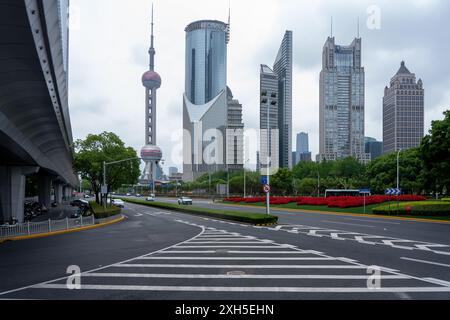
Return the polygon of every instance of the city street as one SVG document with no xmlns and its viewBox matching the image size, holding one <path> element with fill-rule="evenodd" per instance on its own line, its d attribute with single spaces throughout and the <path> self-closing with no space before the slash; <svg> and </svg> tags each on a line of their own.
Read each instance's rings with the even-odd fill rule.
<svg viewBox="0 0 450 320">
<path fill-rule="evenodd" d="M 168 299 L 172 300 L 213 299 L 285 299 L 450 299 L 450 293 L 450 225 L 380 219 L 361 218 L 307 213 L 298 214 L 279 212 L 280 224 L 275 227 L 256 227 L 165 211 L 131 204 L 127 204 L 124 211 L 128 219 L 116 225 L 84 232 L 27 241 L 0 244 L 0 299 Z M 81 268 L 81 290 L 68 290 L 67 267 L 76 265 Z M 369 278 L 375 270 L 382 276 L 378 287 L 372 287 Z M 196 202 L 200 206 L 222 206 Z"/>
</svg>

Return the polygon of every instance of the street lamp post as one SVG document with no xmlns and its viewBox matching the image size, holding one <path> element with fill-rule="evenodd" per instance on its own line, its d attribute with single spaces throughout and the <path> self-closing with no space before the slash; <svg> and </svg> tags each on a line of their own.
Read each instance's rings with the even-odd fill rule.
<svg viewBox="0 0 450 320">
<path fill-rule="evenodd" d="M 400 167 L 399 165 L 400 161 L 399 157 L 400 159 L 400 153 L 403 151 L 400 149 L 397 154 L 397 189 L 400 189 Z"/>
<path fill-rule="evenodd" d="M 249 164 L 247 163 L 251 160 L 249 159 L 245 162 L 244 167 L 244 200 L 246 197 L 246 171 L 245 164 Z"/>
</svg>

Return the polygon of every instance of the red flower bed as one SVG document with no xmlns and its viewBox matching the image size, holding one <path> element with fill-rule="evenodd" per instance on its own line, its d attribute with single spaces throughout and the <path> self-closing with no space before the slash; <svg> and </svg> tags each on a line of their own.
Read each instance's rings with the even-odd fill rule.
<svg viewBox="0 0 450 320">
<path fill-rule="evenodd" d="M 355 197 L 330 197 L 326 198 L 304 197 L 270 197 L 270 204 L 275 205 L 286 205 L 290 203 L 297 203 L 297 205 L 322 206 L 327 206 L 331 208 L 345 208 L 360 207 L 364 205 L 364 200 L 366 205 L 380 204 L 392 201 L 410 202 L 411 201 L 424 201 L 427 199 L 421 196 L 405 195 L 399 196 L 368 196 L 364 198 L 363 196 Z M 250 204 L 255 203 L 266 203 L 266 197 L 254 197 L 252 198 L 229 198 L 225 199 L 226 202 L 241 203 L 246 203 Z"/>
</svg>

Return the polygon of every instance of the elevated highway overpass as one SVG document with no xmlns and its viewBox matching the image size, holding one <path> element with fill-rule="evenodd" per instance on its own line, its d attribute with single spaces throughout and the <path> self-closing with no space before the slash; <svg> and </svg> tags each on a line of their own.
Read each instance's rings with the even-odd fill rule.
<svg viewBox="0 0 450 320">
<path fill-rule="evenodd" d="M 68 197 L 72 187 L 78 186 L 78 180 L 73 171 L 73 142 L 68 103 L 68 10 L 69 0 L 0 0 L 0 223 L 13 218 L 23 221 L 23 204 L 25 193 L 25 182 L 28 175 L 38 176 L 39 194 L 39 201 L 49 207 L 53 189 L 56 201 L 60 203 L 64 195 Z"/>
</svg>

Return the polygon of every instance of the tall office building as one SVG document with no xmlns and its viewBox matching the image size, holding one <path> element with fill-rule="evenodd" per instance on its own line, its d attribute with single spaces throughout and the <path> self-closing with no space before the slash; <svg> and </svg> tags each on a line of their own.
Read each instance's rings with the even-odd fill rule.
<svg viewBox="0 0 450 320">
<path fill-rule="evenodd" d="M 183 145 L 184 161 L 183 172 L 185 181 L 192 181 L 209 172 L 213 172 L 239 169 L 243 167 L 243 138 L 242 107 L 238 100 L 234 99 L 231 91 L 227 86 L 227 48 L 230 38 L 230 25 L 223 22 L 210 20 L 203 20 L 191 23 L 186 28 L 186 62 L 183 125 L 185 132 Z"/>
<path fill-rule="evenodd" d="M 218 21 L 205 20 L 190 23 L 186 29 L 186 66 L 185 93 L 190 102 L 196 105 L 204 105 L 219 95 L 221 91 L 226 89 L 227 81 L 227 46 L 229 39 L 229 29 L 228 24 Z"/>
<path fill-rule="evenodd" d="M 259 168 L 265 168 L 269 164 L 273 168 L 279 168 L 279 112 L 279 96 L 278 75 L 270 68 L 266 65 L 261 65 L 260 72 L 260 130 L 261 128 L 260 139 Z"/>
<path fill-rule="evenodd" d="M 407 68 L 404 61 L 402 62 L 400 68 L 394 77 L 391 79 L 390 86 L 385 88 L 383 103 L 383 139 L 384 145 L 383 150 L 384 154 L 417 147 L 419 146 L 424 136 L 424 91 L 422 79 L 416 80 L 416 75 L 410 72 Z"/>
<path fill-rule="evenodd" d="M 300 132 L 302 133 L 297 134 L 297 142 L 296 147 L 295 158 L 293 158 L 293 164 L 296 165 L 300 162 L 303 161 L 312 161 L 312 155 L 309 149 L 309 137 L 308 133 Z"/>
<path fill-rule="evenodd" d="M 278 124 L 280 136 L 279 157 L 280 167 L 287 168 L 292 168 L 292 90 L 293 68 L 293 35 L 292 31 L 286 31 L 282 43 L 275 61 L 273 71 L 278 75 Z"/>
<path fill-rule="evenodd" d="M 364 163 L 370 162 L 370 155 L 365 153 L 364 139 L 365 135 L 365 72 L 362 66 L 361 38 L 356 38 L 350 46 L 335 45 L 335 37 L 328 37 L 323 49 L 323 66 L 320 76 L 320 153 L 317 161 L 342 159 L 348 157 L 353 157 Z"/>
<path fill-rule="evenodd" d="M 375 138 L 367 137 L 365 139 L 365 152 L 371 155 L 371 159 L 372 161 L 382 156 L 383 152 L 383 142 L 377 141 Z"/>
</svg>

